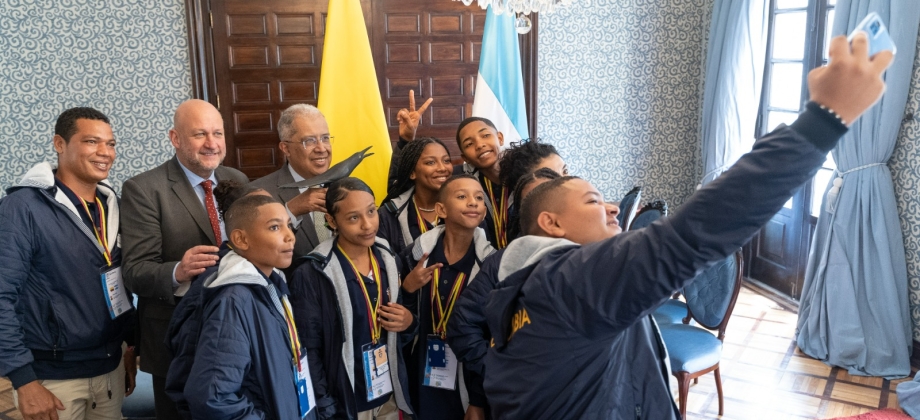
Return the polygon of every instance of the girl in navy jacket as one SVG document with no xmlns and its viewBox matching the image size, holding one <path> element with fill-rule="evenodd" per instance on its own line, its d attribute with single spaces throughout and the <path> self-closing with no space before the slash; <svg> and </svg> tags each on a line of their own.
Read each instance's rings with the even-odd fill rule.
<svg viewBox="0 0 920 420">
<path fill-rule="evenodd" d="M 401 353 L 403 338 L 399 333 L 414 334 L 414 318 L 408 310 L 398 303 L 400 280 L 397 263 L 386 241 L 376 237 L 379 221 L 373 193 L 364 182 L 356 178 L 345 178 L 330 184 L 326 194 L 327 222 L 335 231 L 335 236 L 319 245 L 307 257 L 308 261 L 296 269 L 290 284 L 295 322 L 307 351 L 320 419 L 357 419 L 360 412 L 370 412 L 376 419 L 397 420 L 400 411 L 413 414 L 409 403 L 405 368 Z"/>
</svg>

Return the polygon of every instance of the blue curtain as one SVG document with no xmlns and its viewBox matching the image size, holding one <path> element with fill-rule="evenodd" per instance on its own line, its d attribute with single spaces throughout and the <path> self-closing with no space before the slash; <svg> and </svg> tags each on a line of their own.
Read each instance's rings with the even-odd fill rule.
<svg viewBox="0 0 920 420">
<path fill-rule="evenodd" d="M 830 365 L 846 368 L 850 374 L 896 378 L 910 375 L 911 328 L 908 301 L 908 287 L 904 247 L 890 171 L 886 164 L 893 151 L 904 114 L 920 22 L 920 6 L 916 0 L 838 0 L 832 32 L 835 36 L 848 33 L 870 12 L 877 12 L 886 23 L 898 50 L 894 62 L 885 75 L 887 90 L 882 99 L 856 122 L 832 152 L 839 171 L 826 189 L 823 206 L 809 254 L 797 328 L 797 344 L 803 352 Z"/>
<path fill-rule="evenodd" d="M 749 151 L 755 137 L 755 127 L 761 91 L 769 13 L 769 0 L 715 0 L 707 52 L 701 131 L 701 152 L 703 168 L 702 185 L 712 181 L 728 168 L 743 154 Z"/>
</svg>

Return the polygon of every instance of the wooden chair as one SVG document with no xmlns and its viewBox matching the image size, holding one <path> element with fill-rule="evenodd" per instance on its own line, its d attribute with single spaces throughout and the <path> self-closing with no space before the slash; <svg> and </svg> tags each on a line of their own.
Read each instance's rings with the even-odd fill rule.
<svg viewBox="0 0 920 420">
<path fill-rule="evenodd" d="M 722 346 L 726 328 L 739 294 L 742 280 L 742 256 L 740 250 L 724 260 L 716 263 L 702 272 L 683 289 L 686 298 L 689 315 L 699 326 L 684 323 L 660 324 L 659 327 L 668 352 L 672 372 L 678 381 L 679 410 L 683 418 L 686 418 L 687 398 L 691 379 L 695 380 L 699 377 L 710 372 L 714 373 L 719 402 L 719 415 L 723 415 L 723 394 L 719 369 Z M 715 336 L 709 331 L 718 331 Z"/>
<path fill-rule="evenodd" d="M 662 200 L 658 200 L 648 203 L 638 211 L 627 229 L 632 230 L 643 228 L 647 226 L 659 218 L 667 216 L 668 208 L 666 201 Z"/>
<path fill-rule="evenodd" d="M 628 230 L 636 213 L 641 197 L 642 186 L 636 186 L 627 193 L 619 203 L 619 207 L 620 211 L 617 217 L 619 225 L 624 232 Z"/>
</svg>

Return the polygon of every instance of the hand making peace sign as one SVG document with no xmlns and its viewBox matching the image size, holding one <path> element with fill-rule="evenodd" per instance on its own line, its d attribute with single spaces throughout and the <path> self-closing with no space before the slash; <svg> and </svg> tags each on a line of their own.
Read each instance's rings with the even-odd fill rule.
<svg viewBox="0 0 920 420">
<path fill-rule="evenodd" d="M 400 138 L 410 141 L 415 139 L 416 132 L 422 116 L 434 98 L 429 98 L 417 111 L 415 105 L 414 90 L 409 90 L 409 109 L 403 108 L 397 114 L 397 118 L 399 125 L 398 133 Z"/>
</svg>

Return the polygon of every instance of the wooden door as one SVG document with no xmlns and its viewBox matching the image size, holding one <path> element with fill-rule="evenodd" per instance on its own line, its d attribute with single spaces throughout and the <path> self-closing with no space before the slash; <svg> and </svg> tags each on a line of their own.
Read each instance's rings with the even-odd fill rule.
<svg viewBox="0 0 920 420">
<path fill-rule="evenodd" d="M 434 101 L 420 124 L 418 135 L 437 137 L 444 141 L 453 156 L 460 155 L 455 139 L 458 124 L 471 114 L 472 104 L 484 27 L 485 13 L 481 8 L 463 6 L 461 2 L 420 0 L 383 0 L 376 2 L 373 29 L 373 49 L 388 127 L 392 138 L 396 138 L 398 127 L 396 116 L 399 110 L 407 106 L 409 90 L 413 90 L 418 98 L 435 97 Z"/>
<path fill-rule="evenodd" d="M 295 103 L 317 104 L 327 0 L 186 0 L 194 95 L 217 106 L 225 120 L 228 155 L 224 164 L 241 170 L 254 179 L 274 171 L 285 162 L 277 146 L 277 120 L 284 109 Z M 397 140 L 396 112 L 408 104 L 408 90 L 415 90 L 418 105 L 433 94 L 435 100 L 419 127 L 418 136 L 435 136 L 446 143 L 454 157 L 459 155 L 455 139 L 457 123 L 470 115 L 478 65 L 485 13 L 482 9 L 453 1 L 409 0 L 361 0 L 376 68 L 385 115 L 392 142 Z M 533 15 L 534 29 L 530 34 L 520 37 L 528 118 L 532 137 L 536 136 L 536 44 L 537 18 Z"/>
<path fill-rule="evenodd" d="M 319 0 L 277 0 L 253 2 L 246 0 L 211 1 L 213 45 L 213 59 L 217 94 L 215 100 L 225 122 L 228 155 L 225 164 L 242 170 L 252 178 L 258 178 L 275 170 L 284 163 L 278 146 L 277 122 L 283 109 L 297 103 L 316 104 L 325 24 L 324 17 L 327 2 Z"/>
<path fill-rule="evenodd" d="M 746 247 L 746 272 L 746 276 L 796 301 L 801 297 L 807 260 L 807 254 L 814 225 L 804 203 L 810 202 L 810 181 L 809 184 L 799 190 L 793 197 L 752 239 Z"/>
</svg>

